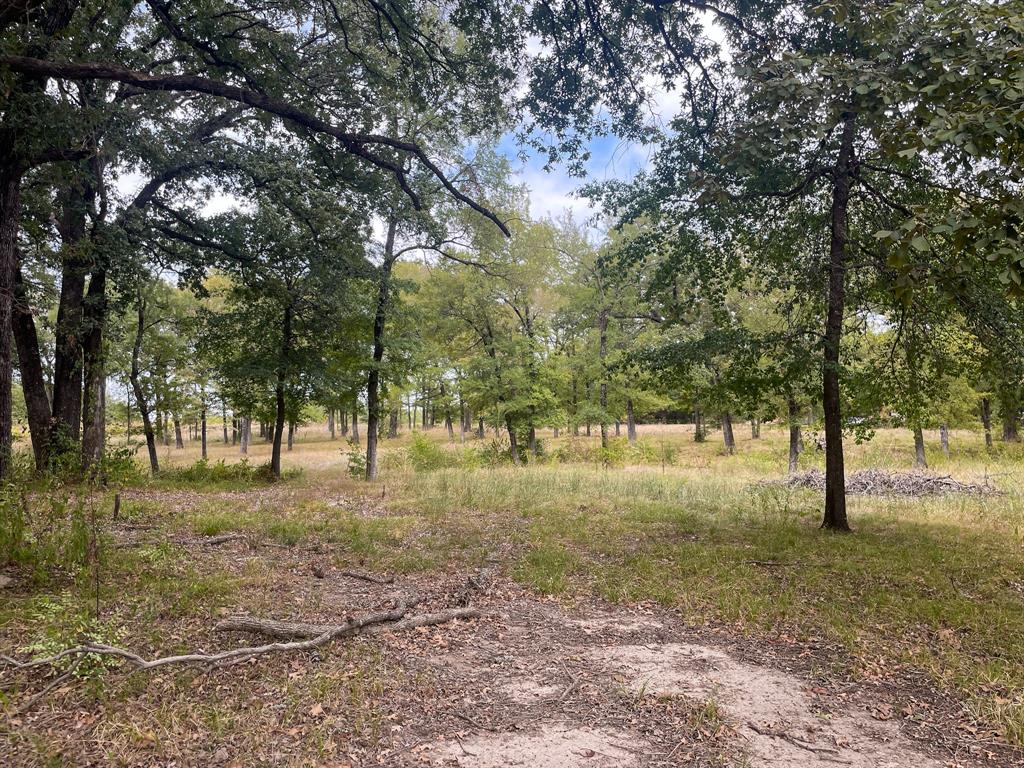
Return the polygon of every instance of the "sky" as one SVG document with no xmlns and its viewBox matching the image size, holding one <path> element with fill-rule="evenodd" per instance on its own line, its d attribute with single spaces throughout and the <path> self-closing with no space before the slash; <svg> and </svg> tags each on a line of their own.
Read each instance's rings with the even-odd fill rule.
<svg viewBox="0 0 1024 768">
<path fill-rule="evenodd" d="M 586 178 L 574 177 L 561 165 L 545 171 L 543 159 L 531 152 L 524 162 L 520 157 L 520 149 L 512 136 L 508 136 L 499 143 L 499 149 L 509 158 L 516 177 L 530 189 L 530 215 L 535 219 L 560 217 L 568 210 L 577 222 L 587 225 L 598 211 L 588 201 L 576 194 L 583 184 L 611 180 L 628 180 L 649 164 L 654 148 L 626 142 L 613 137 L 601 137 L 591 142 L 589 148 L 591 156 L 586 165 Z"/>
</svg>

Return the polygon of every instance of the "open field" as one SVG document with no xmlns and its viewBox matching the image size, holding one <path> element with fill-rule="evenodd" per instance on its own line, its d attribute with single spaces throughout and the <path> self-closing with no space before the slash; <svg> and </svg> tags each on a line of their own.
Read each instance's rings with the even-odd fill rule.
<svg viewBox="0 0 1024 768">
<path fill-rule="evenodd" d="M 1024 725 L 1024 449 L 1010 444 L 987 454 L 980 434 L 954 432 L 949 460 L 928 435 L 931 471 L 997 487 L 999 495 L 909 498 L 851 496 L 852 536 L 821 532 L 819 495 L 770 483 L 786 472 L 785 434 L 768 428 L 756 442 L 741 427 L 737 456 L 724 456 L 718 434 L 694 444 L 690 427 L 642 426 L 639 450 L 616 444 L 613 466 L 604 465 L 591 440 L 542 437 L 548 461 L 520 468 L 486 463 L 488 439 L 450 447 L 440 427 L 423 438 L 385 441 L 381 480 L 371 486 L 346 476 L 345 442 L 304 429 L 283 467 L 302 471 L 275 485 L 215 467 L 239 459 L 237 448 L 210 442 L 211 471 L 183 473 L 198 458 L 198 447 L 160 449 L 167 476 L 124 488 L 120 520 L 110 520 L 113 490 L 84 500 L 101 531 L 98 603 L 96 565 L 11 567 L 0 607 L 0 653 L 19 658 L 51 654 L 86 637 L 147 656 L 235 648 L 261 639 L 213 630 L 218 620 L 235 614 L 328 624 L 378 608 L 397 594 L 419 594 L 427 611 L 468 603 L 484 612 L 480 619 L 336 642 L 311 652 L 271 655 L 219 669 L 169 667 L 131 673 L 114 661 L 88 657 L 73 674 L 39 697 L 62 670 L 0 671 L 4 717 L 0 753 L 10 765 L 761 765 L 1020 765 Z M 848 472 L 870 467 L 909 471 L 914 456 L 909 433 L 882 431 L 869 444 L 848 446 Z M 342 575 L 347 570 L 395 576 L 394 584 L 370 583 Z M 256 440 L 249 462 L 265 462 L 269 447 Z M 807 450 L 801 468 L 819 466 L 822 454 Z M 243 533 L 212 546 L 209 538 Z"/>
</svg>

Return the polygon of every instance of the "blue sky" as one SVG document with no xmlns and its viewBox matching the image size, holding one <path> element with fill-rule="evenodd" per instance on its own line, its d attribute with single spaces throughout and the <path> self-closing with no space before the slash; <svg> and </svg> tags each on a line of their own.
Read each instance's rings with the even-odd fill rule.
<svg viewBox="0 0 1024 768">
<path fill-rule="evenodd" d="M 544 170 L 544 160 L 531 152 L 524 164 L 519 157 L 520 149 L 512 136 L 506 136 L 499 144 L 499 149 L 509 158 L 518 177 L 530 190 L 530 212 L 533 218 L 560 217 L 566 210 L 571 211 L 576 220 L 583 223 L 595 213 L 588 201 L 575 194 L 584 183 L 616 179 L 628 180 L 648 164 L 654 148 L 626 142 L 614 137 L 598 137 L 589 146 L 591 156 L 586 165 L 586 178 L 572 177 L 563 165 L 548 171 Z"/>
</svg>

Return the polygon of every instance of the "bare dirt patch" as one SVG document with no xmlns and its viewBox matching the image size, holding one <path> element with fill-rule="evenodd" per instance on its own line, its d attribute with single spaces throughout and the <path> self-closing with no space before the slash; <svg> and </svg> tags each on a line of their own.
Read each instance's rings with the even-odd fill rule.
<svg viewBox="0 0 1024 768">
<path fill-rule="evenodd" d="M 575 768 L 585 766 L 596 768 L 628 767 L 637 765 L 635 743 L 628 746 L 622 742 L 632 740 L 628 734 L 568 726 L 545 726 L 536 732 L 527 734 L 509 733 L 480 736 L 459 743 L 441 755 L 442 761 L 468 768 L 503 768 L 507 766 L 528 766 L 532 768 Z"/>
<path fill-rule="evenodd" d="M 893 722 L 876 720 L 867 709 L 854 703 L 841 710 L 815 693 L 807 683 L 788 673 L 740 661 L 721 650 L 693 644 L 669 644 L 654 646 L 614 646 L 592 651 L 592 657 L 627 678 L 629 687 L 640 692 L 661 695 L 677 695 L 713 701 L 720 706 L 726 719 L 745 743 L 753 765 L 789 768 L 842 764 L 859 768 L 942 768 L 947 762 L 921 754 Z"/>
</svg>

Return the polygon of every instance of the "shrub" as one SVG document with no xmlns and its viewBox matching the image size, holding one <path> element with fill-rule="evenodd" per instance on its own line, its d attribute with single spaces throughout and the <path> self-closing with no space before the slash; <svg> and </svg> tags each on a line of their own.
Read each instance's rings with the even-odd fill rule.
<svg viewBox="0 0 1024 768">
<path fill-rule="evenodd" d="M 366 456 L 357 441 L 350 441 L 350 447 L 347 456 L 347 470 L 350 476 L 355 479 L 361 479 L 365 477 L 366 467 Z"/>
</svg>

